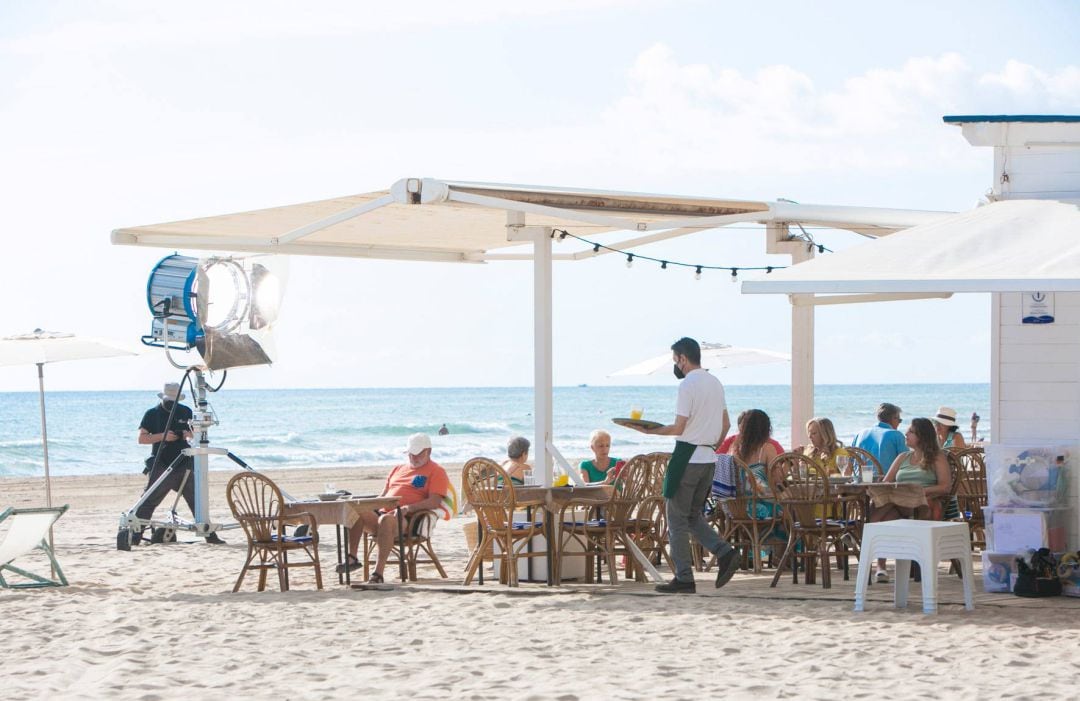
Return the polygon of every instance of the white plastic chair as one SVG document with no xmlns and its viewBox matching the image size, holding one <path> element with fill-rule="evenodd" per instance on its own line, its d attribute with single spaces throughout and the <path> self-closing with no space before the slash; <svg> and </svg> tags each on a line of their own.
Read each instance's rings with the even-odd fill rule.
<svg viewBox="0 0 1080 701">
<path fill-rule="evenodd" d="M 894 599 L 896 608 L 907 607 L 910 567 L 912 560 L 919 563 L 922 575 L 923 612 L 937 613 L 937 565 L 940 561 L 957 559 L 961 562 L 965 608 L 973 611 L 973 569 L 970 551 L 970 537 L 967 523 L 903 519 L 878 523 L 868 523 L 864 527 L 855 594 L 855 612 L 864 611 L 865 595 L 871 564 L 878 558 L 893 558 L 896 562 Z"/>
<path fill-rule="evenodd" d="M 66 505 L 61 507 L 17 509 L 10 507 L 0 514 L 0 525 L 9 520 L 9 528 L 0 545 L 0 588 L 31 588 L 69 585 L 47 540 L 49 529 L 69 509 Z M 31 552 L 36 549 L 43 550 L 50 561 L 55 578 L 48 578 L 15 566 L 11 564 L 14 560 Z M 28 582 L 10 583 L 3 576 L 5 571 L 17 574 L 29 580 Z"/>
</svg>

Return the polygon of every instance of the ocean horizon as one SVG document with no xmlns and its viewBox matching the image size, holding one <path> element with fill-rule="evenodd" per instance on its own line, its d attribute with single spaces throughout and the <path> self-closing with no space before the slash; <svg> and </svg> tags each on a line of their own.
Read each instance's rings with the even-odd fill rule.
<svg viewBox="0 0 1080 701">
<path fill-rule="evenodd" d="M 256 469 L 282 467 L 390 466 L 402 461 L 406 436 L 417 431 L 432 435 L 434 460 L 447 464 L 463 462 L 479 455 L 503 460 L 507 439 L 520 434 L 532 440 L 532 387 L 433 388 L 225 389 L 208 397 L 220 424 L 210 430 L 211 446 L 225 447 Z M 46 393 L 51 475 L 138 474 L 150 449 L 137 444 L 138 425 L 144 412 L 157 402 L 156 391 L 58 391 Z M 631 405 L 644 406 L 644 418 L 665 422 L 673 420 L 677 384 L 659 386 L 575 386 L 554 388 L 554 443 L 568 460 L 589 457 L 588 435 L 599 427 L 612 434 L 612 456 L 629 457 L 637 453 L 671 449 L 671 438 L 648 436 L 611 424 L 611 418 L 628 415 Z M 980 414 L 979 437 L 988 438 L 990 421 L 989 383 L 936 383 L 932 384 L 817 384 L 814 415 L 831 417 L 842 440 L 849 442 L 857 431 L 876 422 L 874 412 L 880 402 L 889 401 L 902 407 L 905 419 L 933 415 L 941 404 L 956 409 L 965 438 L 972 411 Z M 43 475 L 38 392 L 0 392 L 0 476 Z M 790 385 L 727 385 L 727 401 L 733 424 L 740 410 L 760 408 L 772 417 L 774 437 L 790 449 Z M 235 469 L 226 458 L 212 458 L 211 469 Z M 450 434 L 436 435 L 444 423 Z"/>
</svg>

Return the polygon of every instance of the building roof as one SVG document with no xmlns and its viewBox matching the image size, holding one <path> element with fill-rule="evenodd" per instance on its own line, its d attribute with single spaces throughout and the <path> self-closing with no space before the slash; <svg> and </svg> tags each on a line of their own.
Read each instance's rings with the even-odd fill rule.
<svg viewBox="0 0 1080 701">
<path fill-rule="evenodd" d="M 966 116 L 943 116 L 943 122 L 950 124 L 979 123 L 1072 123 L 1080 122 L 1080 116 L 1076 115 L 968 115 Z"/>
<path fill-rule="evenodd" d="M 1059 291 L 1080 291 L 1080 201 L 1030 200 L 1004 200 L 828 255 L 742 283 L 743 293 L 923 293 Z"/>
</svg>

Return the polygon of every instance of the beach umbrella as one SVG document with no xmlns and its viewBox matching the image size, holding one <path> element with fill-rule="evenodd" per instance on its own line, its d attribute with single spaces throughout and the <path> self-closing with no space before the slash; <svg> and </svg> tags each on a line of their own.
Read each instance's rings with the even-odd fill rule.
<svg viewBox="0 0 1080 701">
<path fill-rule="evenodd" d="M 734 346 L 720 343 L 701 343 L 701 366 L 707 369 L 716 369 L 748 366 L 791 361 L 790 354 L 776 351 Z M 613 373 L 608 377 L 623 376 L 637 376 L 652 375 L 671 371 L 672 361 L 672 354 L 669 352 L 635 364 Z"/>
<path fill-rule="evenodd" d="M 135 355 L 139 355 L 141 350 L 103 339 L 76 336 L 69 333 L 50 332 L 36 329 L 33 333 L 5 337 L 0 340 L 0 366 L 37 365 L 39 384 L 39 398 L 47 505 L 51 507 L 51 493 L 44 388 L 43 367 L 46 363 Z"/>
</svg>

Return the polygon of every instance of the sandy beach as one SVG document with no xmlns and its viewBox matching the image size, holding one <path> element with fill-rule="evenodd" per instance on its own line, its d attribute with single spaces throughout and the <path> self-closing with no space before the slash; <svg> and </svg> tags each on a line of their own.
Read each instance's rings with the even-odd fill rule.
<svg viewBox="0 0 1080 701">
<path fill-rule="evenodd" d="M 1035 601 L 978 592 L 976 611 L 965 613 L 956 577 L 942 577 L 941 611 L 936 617 L 923 616 L 915 602 L 907 611 L 891 608 L 891 586 L 872 586 L 866 614 L 852 613 L 853 584 L 836 573 L 832 590 L 784 581 L 770 590 L 767 575 L 738 574 L 726 588 L 714 590 L 709 573 L 700 574 L 698 595 L 656 596 L 648 585 L 545 587 L 527 583 L 515 592 L 490 583 L 459 590 L 466 552 L 461 519 L 440 524 L 434 540 L 451 578 L 439 581 L 431 568 L 421 570 L 421 582 L 384 591 L 356 591 L 336 584 L 333 530 L 322 530 L 325 590 L 316 592 L 310 572 L 292 574 L 293 591 L 256 593 L 253 577 L 239 594 L 230 592 L 246 549 L 240 531 L 225 532 L 226 546 L 210 546 L 182 534 L 178 544 L 143 546 L 124 553 L 115 549 L 116 518 L 139 494 L 142 477 L 113 475 L 54 479 L 54 502 L 72 507 L 56 528 L 57 555 L 72 586 L 58 589 L 0 592 L 0 613 L 5 623 L 0 649 L 8 698 L 313 698 L 368 697 L 558 699 L 689 699 L 715 696 L 785 698 L 916 698 L 1072 696 L 1071 672 L 1079 667 L 1074 620 L 1080 600 L 1063 598 Z M 378 490 L 382 469 L 280 470 L 269 474 L 295 495 L 315 494 L 327 481 L 358 492 Z M 0 480 L 2 503 L 25 506 L 43 503 L 42 481 L 22 478 Z M 214 517 L 227 518 L 223 486 L 229 474 L 214 471 L 211 490 Z"/>
</svg>

